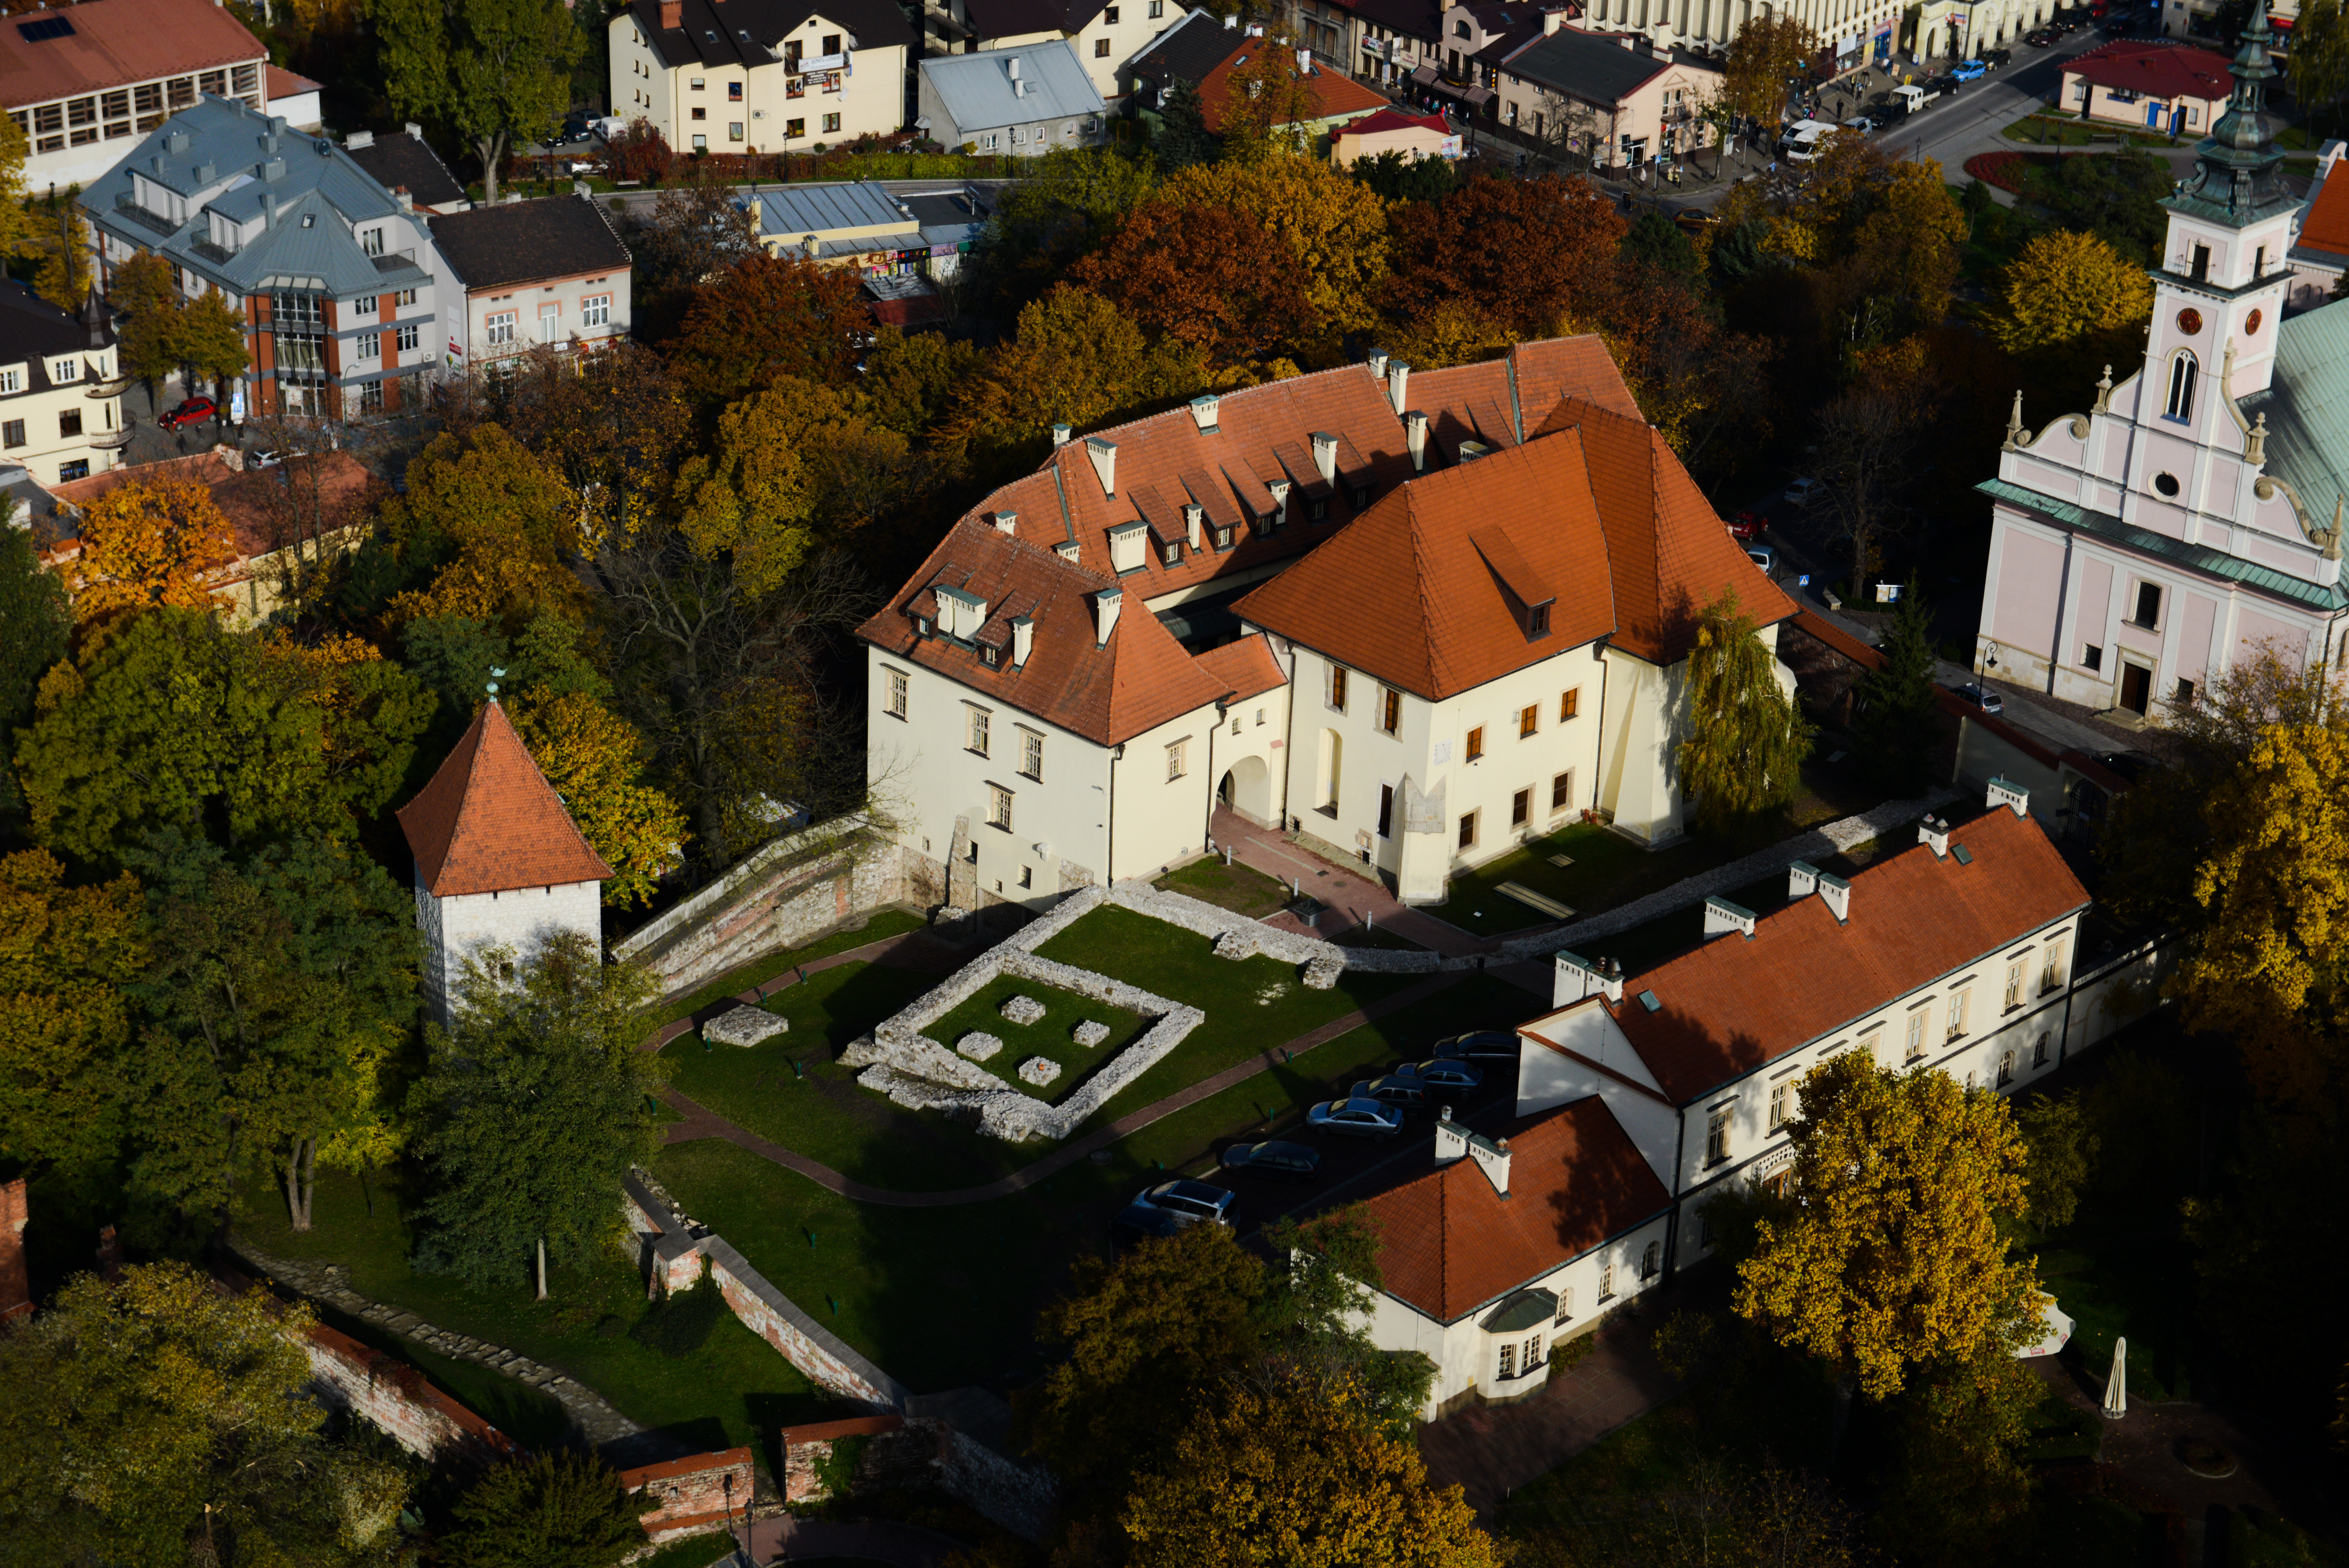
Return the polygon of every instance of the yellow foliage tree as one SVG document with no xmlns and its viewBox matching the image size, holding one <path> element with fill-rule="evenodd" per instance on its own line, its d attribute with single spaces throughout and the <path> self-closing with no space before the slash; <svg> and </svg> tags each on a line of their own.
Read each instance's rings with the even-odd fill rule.
<svg viewBox="0 0 2349 1568">
<path fill-rule="evenodd" d="M 1779 1340 L 1830 1362 L 1874 1398 L 1900 1391 L 1913 1365 L 1961 1360 L 2021 1343 L 2036 1301 L 2035 1264 L 2010 1258 L 1996 1216 L 2022 1212 L 2028 1154 L 2004 1099 L 1991 1091 L 1964 1089 L 1941 1071 L 1899 1074 L 1878 1067 L 1865 1051 L 1851 1051 L 1815 1068 L 1800 1083 L 1800 1115 L 1790 1130 L 1795 1155 L 1791 1179 L 1800 1204 L 1759 1222 L 1754 1253 L 1739 1265 L 1733 1305 Z"/>
<path fill-rule="evenodd" d="M 1503 1559 L 1493 1539 L 1479 1528 L 1459 1486 L 1433 1490 L 1417 1450 L 1369 1425 L 1346 1397 L 1321 1398 L 1295 1388 L 1267 1395 L 1242 1387 L 1181 1427 L 1169 1465 L 1138 1482 L 1121 1516 L 1133 1568 L 1497 1568 Z"/>
<path fill-rule="evenodd" d="M 688 834 L 685 815 L 665 792 L 639 782 L 647 748 L 636 730 L 586 692 L 575 691 L 547 698 L 527 696 L 515 701 L 510 713 L 518 734 L 568 809 L 583 835 L 614 869 L 615 876 L 604 885 L 605 903 L 617 904 L 647 902 L 659 874 L 677 861 Z"/>
<path fill-rule="evenodd" d="M 1295 157 L 1274 157 L 1253 162 L 1200 165 L 1177 172 L 1160 188 L 1160 199 L 1190 207 L 1231 209 L 1246 212 L 1287 244 L 1305 273 L 1307 294 L 1321 319 L 1320 359 L 1332 359 L 1345 333 L 1371 326 L 1376 319 L 1374 301 L 1387 274 L 1390 245 L 1385 201 L 1367 186 L 1322 162 Z"/>
<path fill-rule="evenodd" d="M 1881 203 L 1859 226 L 1859 253 L 1870 258 L 1872 269 L 1908 303 L 1919 322 L 1939 322 L 1947 314 L 1969 232 L 1965 215 L 1949 191 L 1937 160 L 1923 159 L 1893 163 L 1878 193 Z"/>
<path fill-rule="evenodd" d="M 71 208 L 42 222 L 43 232 L 33 247 L 39 259 L 35 276 L 35 292 L 45 300 L 71 314 L 82 306 L 95 280 L 92 240 L 87 222 Z"/>
<path fill-rule="evenodd" d="M 1993 338 L 2008 352 L 2021 354 L 2071 342 L 2095 332 L 2122 327 L 2145 320 L 2152 311 L 2153 287 L 2142 266 L 2119 255 L 2105 240 L 2092 233 L 2055 229 L 2033 239 L 2006 270 L 1997 306 L 1986 321 Z"/>
<path fill-rule="evenodd" d="M 780 586 L 810 548 L 824 485 L 824 454 L 886 435 L 902 449 L 905 438 L 879 430 L 864 417 L 864 397 L 787 375 L 777 378 L 771 387 L 729 407 L 720 417 L 715 455 L 692 457 L 678 470 L 680 531 L 705 559 L 730 551 L 738 582 L 760 596 Z"/>
<path fill-rule="evenodd" d="M 398 619 L 455 614 L 497 622 L 514 634 L 543 612 L 584 618 L 585 592 L 566 563 L 580 550 L 581 501 L 568 485 L 498 425 L 482 425 L 465 436 L 442 435 L 408 468 L 409 492 L 385 504 L 384 520 L 402 550 L 426 552 L 453 547 L 454 556 L 426 590 L 403 593 L 391 604 Z"/>
<path fill-rule="evenodd" d="M 185 479 L 127 480 L 84 505 L 79 523 L 80 552 L 65 569 L 78 620 L 83 624 L 159 606 L 212 610 L 221 602 L 210 585 L 221 568 L 237 557 L 232 529 L 204 486 Z"/>
<path fill-rule="evenodd" d="M 31 149 L 25 130 L 9 116 L 0 116 L 0 254 L 21 255 L 29 253 L 34 221 L 28 205 L 23 167 Z"/>
</svg>

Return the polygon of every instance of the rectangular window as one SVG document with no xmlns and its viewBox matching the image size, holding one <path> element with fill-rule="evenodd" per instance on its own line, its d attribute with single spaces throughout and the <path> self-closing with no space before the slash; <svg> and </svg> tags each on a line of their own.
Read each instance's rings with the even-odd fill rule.
<svg viewBox="0 0 2349 1568">
<path fill-rule="evenodd" d="M 61 384 L 76 382 L 81 379 L 82 366 L 78 358 L 64 358 L 53 362 L 51 368 L 51 377 L 53 381 Z"/>
<path fill-rule="evenodd" d="M 787 139 L 803 138 L 806 134 L 804 118 L 793 118 L 786 121 L 785 134 Z"/>
<path fill-rule="evenodd" d="M 968 707 L 967 748 L 982 757 L 989 756 L 990 716 L 987 710 Z"/>
<path fill-rule="evenodd" d="M 1465 759 L 1469 762 L 1474 762 L 1481 758 L 1484 753 L 1484 727 L 1478 727 L 1470 730 L 1467 735 L 1465 748 Z"/>
<path fill-rule="evenodd" d="M 1108 38 L 1095 39 L 1093 53 L 1095 58 L 1104 59 L 1110 57 L 1111 50 L 1111 42 Z"/>
<path fill-rule="evenodd" d="M 690 108 L 689 115 L 690 119 L 697 121 L 707 120 L 707 108 L 700 106 L 695 106 Z"/>
<path fill-rule="evenodd" d="M 1512 827 L 1524 827 L 1530 820 L 1532 791 L 1528 789 L 1516 791 L 1513 797 L 1512 810 Z"/>
<path fill-rule="evenodd" d="M 744 84 L 738 81 L 731 81 L 727 84 L 729 101 L 738 103 L 744 100 Z"/>
<path fill-rule="evenodd" d="M 1033 867 L 1021 865 L 1019 874 L 1019 885 L 1024 889 L 1033 888 Z"/>
<path fill-rule="evenodd" d="M 2048 1032 L 2043 1031 L 2034 1041 L 2033 1064 L 2034 1068 L 2044 1068 L 2049 1059 L 2050 1036 Z"/>
<path fill-rule="evenodd" d="M 1464 814 L 1459 820 L 1458 835 L 1458 847 L 1464 850 L 1472 848 L 1475 845 L 1478 812 Z"/>
<path fill-rule="evenodd" d="M 2022 961 L 2018 960 L 2008 965 L 2004 998 L 2004 1008 L 2011 1009 L 2020 1006 L 2023 1000 L 2023 973 L 2024 966 Z"/>
<path fill-rule="evenodd" d="M 1169 744 L 1166 748 L 1167 766 L 1166 777 L 1169 782 L 1184 778 L 1187 771 L 1187 738 Z"/>
<path fill-rule="evenodd" d="M 362 359 L 378 359 L 380 355 L 380 334 L 362 334 L 357 340 L 356 356 Z"/>
<path fill-rule="evenodd" d="M 0 394 L 13 394 L 20 392 L 23 388 L 21 373 L 17 369 L 0 370 Z"/>
<path fill-rule="evenodd" d="M 363 253 L 369 257 L 381 257 L 384 253 L 384 231 L 379 227 L 364 230 L 360 236 Z"/>
<path fill-rule="evenodd" d="M 588 326 L 606 326 L 610 325 L 613 296 L 606 294 L 586 298 L 582 303 L 582 324 Z"/>
<path fill-rule="evenodd" d="M 1880 1024 L 1869 1027 L 1860 1037 L 1858 1048 L 1873 1062 L 1881 1061 L 1881 1048 L 1884 1031 Z"/>
<path fill-rule="evenodd" d="M 691 136 L 691 148 L 696 150 L 706 150 L 708 144 L 707 135 L 696 133 Z"/>
<path fill-rule="evenodd" d="M 822 115 L 822 129 L 827 133 L 838 133 L 842 128 L 842 113 L 834 112 Z"/>
<path fill-rule="evenodd" d="M 1914 1063 L 1924 1056 L 1923 1037 L 1926 1009 L 1920 1008 L 1910 1014 L 1908 1020 L 1904 1063 Z"/>
<path fill-rule="evenodd" d="M 1007 831 L 1012 828 L 1012 792 L 999 786 L 990 785 L 991 801 L 989 820 L 991 825 Z"/>
<path fill-rule="evenodd" d="M 899 719 L 905 719 L 908 714 L 909 685 L 908 676 L 903 672 L 891 670 L 887 672 L 887 713 Z"/>
<path fill-rule="evenodd" d="M 1042 734 L 1023 729 L 1021 733 L 1022 746 L 1021 772 L 1030 779 L 1040 781 L 1044 743 Z"/>
<path fill-rule="evenodd" d="M 1615 1295 L 1615 1266 L 1611 1257 L 1603 1261 L 1601 1265 L 1599 1295 L 1601 1302 L 1611 1300 Z"/>
<path fill-rule="evenodd" d="M 701 77 L 690 77 L 688 81 L 688 91 L 698 92 L 705 90 L 705 79 Z"/>
<path fill-rule="evenodd" d="M 60 463 L 59 475 L 61 482 L 67 482 L 89 477 L 89 461 L 85 459 Z"/>
<path fill-rule="evenodd" d="M 1561 694 L 1559 705 L 1559 717 L 1561 723 L 1575 718 L 1578 713 L 1578 687 L 1567 690 Z"/>
<path fill-rule="evenodd" d="M 2196 686 L 2191 679 L 2180 678 L 2176 681 L 2172 701 L 2174 705 L 2182 707 L 2191 706 L 2195 698 Z"/>
<path fill-rule="evenodd" d="M 1120 19 L 1120 7 L 1112 5 L 1104 8 L 1102 18 L 1105 25 L 1112 26 L 1117 25 Z"/>
<path fill-rule="evenodd" d="M 1330 707 L 1342 713 L 1346 710 L 1348 696 L 1348 671 L 1342 666 L 1331 665 L 1330 671 L 1328 701 Z"/>
<path fill-rule="evenodd" d="M 1525 1355 L 1525 1367 L 1529 1372 L 1542 1361 L 1543 1336 L 1537 1334 L 1531 1336 L 1527 1341 Z"/>
<path fill-rule="evenodd" d="M 485 318 L 485 341 L 492 346 L 513 342 L 518 313 L 508 311 L 490 314 Z"/>
<path fill-rule="evenodd" d="M 2091 671 L 2100 671 L 2103 649 L 2099 645 L 2089 645 L 2085 646 L 2082 660 L 2084 667 Z"/>
<path fill-rule="evenodd" d="M 1392 688 L 1387 688 L 1383 691 L 1381 729 L 1391 737 L 1399 733 L 1401 703 L 1402 697 L 1400 692 Z"/>
<path fill-rule="evenodd" d="M 0 423 L 0 447 L 11 449 L 26 446 L 26 423 L 23 419 L 10 419 Z"/>
<path fill-rule="evenodd" d="M 1573 794 L 1573 773 L 1569 770 L 1554 776 L 1551 791 L 1550 803 L 1551 813 L 1555 814 L 1569 809 Z"/>
<path fill-rule="evenodd" d="M 1572 1286 L 1567 1285 L 1559 1287 L 1557 1293 L 1557 1305 L 1554 1326 L 1568 1322 L 1572 1315 Z"/>
<path fill-rule="evenodd" d="M 400 306 L 412 306 L 419 303 L 419 290 L 412 288 L 400 292 L 397 296 L 395 304 Z"/>
<path fill-rule="evenodd" d="M 2002 1053 L 1999 1061 L 1997 1082 L 1999 1086 L 2002 1088 L 2012 1084 L 2014 1075 L 2015 1055 L 2011 1049 Z"/>
<path fill-rule="evenodd" d="M 1516 1346 L 1513 1343 L 1505 1343 L 1499 1349 L 1498 1374 L 1501 1380 L 1511 1379 L 1516 1374 Z"/>
<path fill-rule="evenodd" d="M 746 122 L 729 122 L 728 137 L 730 141 L 738 143 L 745 141 L 744 127 Z"/>
<path fill-rule="evenodd" d="M 829 57 L 837 56 L 842 53 L 842 35 L 823 35 L 823 55 Z"/>
<path fill-rule="evenodd" d="M 1377 825 L 1377 835 L 1381 838 L 1392 837 L 1392 814 L 1394 793 L 1394 786 L 1382 784 Z"/>
<path fill-rule="evenodd" d="M 2058 950 L 2051 946 L 2046 955 L 2041 977 L 2041 995 L 2046 995 L 2056 990 L 2061 983 Z"/>
<path fill-rule="evenodd" d="M 1148 19 L 1154 20 L 1163 19 L 1164 13 L 1164 0 L 1149 0 L 1147 14 Z"/>
<path fill-rule="evenodd" d="M 1788 1109 L 1792 1088 L 1791 1083 L 1781 1083 L 1772 1086 L 1769 1096 L 1767 1129 L 1774 1133 L 1789 1120 Z"/>
<path fill-rule="evenodd" d="M 1532 737 L 1537 733 L 1538 726 L 1539 704 L 1525 706 L 1519 716 L 1521 738 Z"/>
<path fill-rule="evenodd" d="M 1949 1006 L 1947 1023 L 1947 1039 L 1955 1040 L 1966 1033 L 1971 991 L 1961 990 L 1953 994 Z"/>
<path fill-rule="evenodd" d="M 1708 1165 L 1723 1162 L 1729 1159 L 1729 1132 L 1733 1106 L 1723 1106 L 1713 1110 L 1707 1116 L 1706 1161 Z"/>
<path fill-rule="evenodd" d="M 78 437 L 83 433 L 83 412 L 78 408 L 62 412 L 59 417 L 60 438 Z"/>
<path fill-rule="evenodd" d="M 2141 627 L 2151 629 L 2158 625 L 2162 590 L 2158 585 L 2147 583 L 2140 583 L 2137 591 L 2134 624 Z"/>
<path fill-rule="evenodd" d="M 398 327 L 396 331 L 396 345 L 398 351 L 404 353 L 416 352 L 419 346 L 420 329 L 419 325 L 411 325 Z"/>
<path fill-rule="evenodd" d="M 378 315 L 378 296 L 365 296 L 354 299 L 350 308 L 355 320 L 373 317 Z"/>
</svg>

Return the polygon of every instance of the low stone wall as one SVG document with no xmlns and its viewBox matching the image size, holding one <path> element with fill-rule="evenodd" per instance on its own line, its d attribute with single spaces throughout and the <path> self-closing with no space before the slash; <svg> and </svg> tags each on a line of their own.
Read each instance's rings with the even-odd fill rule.
<svg viewBox="0 0 2349 1568">
<path fill-rule="evenodd" d="M 871 1439 L 904 1430 L 908 1423 L 903 1416 L 895 1413 L 779 1429 L 777 1435 L 783 1455 L 782 1496 L 787 1504 L 807 1506 L 832 1500 L 833 1495 L 819 1472 L 833 1457 L 835 1443 L 849 1439 Z"/>
<path fill-rule="evenodd" d="M 432 1384 L 413 1365 L 375 1350 L 325 1325 L 314 1325 L 305 1343 L 316 1391 L 328 1407 L 359 1415 L 388 1435 L 405 1449 L 436 1464 L 487 1464 L 512 1454 L 515 1446 L 506 1435 Z"/>
<path fill-rule="evenodd" d="M 724 1531 L 732 1516 L 747 1519 L 754 1481 L 752 1450 L 747 1447 L 698 1455 L 617 1472 L 627 1492 L 644 1491 L 657 1501 L 657 1507 L 640 1520 L 652 1545 L 658 1546 L 685 1537 Z"/>
</svg>

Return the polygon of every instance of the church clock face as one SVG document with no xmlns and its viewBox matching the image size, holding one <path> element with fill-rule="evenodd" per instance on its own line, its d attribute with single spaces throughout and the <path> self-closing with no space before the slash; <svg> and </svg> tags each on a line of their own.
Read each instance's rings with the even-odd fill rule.
<svg viewBox="0 0 2349 1568">
<path fill-rule="evenodd" d="M 2263 320 L 2263 315 L 2261 309 L 2254 308 L 2248 315 L 2245 324 L 2246 335 L 2256 335 L 2260 330 Z"/>
<path fill-rule="evenodd" d="M 2176 319 L 2178 329 L 2189 336 L 2199 335 L 2202 326 L 2202 319 L 2198 310 L 2189 307 L 2179 311 Z"/>
</svg>

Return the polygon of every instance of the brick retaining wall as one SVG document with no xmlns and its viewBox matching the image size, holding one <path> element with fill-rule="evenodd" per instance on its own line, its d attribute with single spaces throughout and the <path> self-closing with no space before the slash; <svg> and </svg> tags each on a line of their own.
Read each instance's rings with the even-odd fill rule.
<svg viewBox="0 0 2349 1568">
<path fill-rule="evenodd" d="M 684 1537 L 727 1529 L 730 1517 L 747 1518 L 753 1487 L 752 1450 L 745 1447 L 698 1455 L 619 1471 L 620 1481 L 628 1492 L 647 1491 L 658 1504 L 640 1521 L 652 1544 L 658 1546 Z"/>
</svg>

